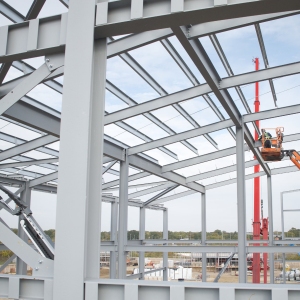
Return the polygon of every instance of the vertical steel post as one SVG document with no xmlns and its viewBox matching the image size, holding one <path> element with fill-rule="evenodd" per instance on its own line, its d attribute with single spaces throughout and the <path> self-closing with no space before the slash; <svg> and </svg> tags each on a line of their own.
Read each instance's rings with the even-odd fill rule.
<svg viewBox="0 0 300 300">
<path fill-rule="evenodd" d="M 166 208 L 163 212 L 163 239 L 167 241 L 168 239 L 168 211 Z M 164 252 L 163 255 L 163 269 L 164 267 L 163 274 L 163 281 L 168 281 L 168 252 Z"/>
<path fill-rule="evenodd" d="M 24 201 L 28 206 L 28 208 L 30 208 L 31 202 L 31 190 L 29 187 L 29 182 L 26 182 L 25 185 L 25 189 L 22 191 L 20 196 L 23 202 Z M 21 258 L 17 257 L 16 264 L 16 274 L 21 275 L 27 275 L 27 264 L 20 259 Z M 18 235 L 22 240 L 26 242 L 28 241 L 28 237 L 24 231 L 20 224 L 21 219 L 19 216 L 18 229 Z"/>
<path fill-rule="evenodd" d="M 269 227 L 269 245 L 272 246 L 273 246 L 274 241 L 273 234 L 274 230 L 273 223 L 273 211 L 272 192 L 272 180 L 271 176 L 268 176 L 267 179 L 268 200 L 268 207 Z M 273 284 L 274 282 L 274 254 L 272 253 L 269 254 L 270 274 L 270 283 Z"/>
<path fill-rule="evenodd" d="M 145 238 L 145 215 L 146 209 L 145 207 L 141 207 L 140 210 L 139 229 L 139 240 L 144 240 Z M 145 262 L 145 253 L 140 251 L 139 254 L 139 271 L 141 274 L 141 280 L 144 280 Z"/>
<path fill-rule="evenodd" d="M 282 241 L 286 240 L 285 239 L 284 224 L 284 215 L 283 198 L 283 192 L 281 192 L 281 221 L 282 225 L 281 223 L 282 229 Z M 286 274 L 285 266 L 286 262 L 285 261 L 285 253 L 282 253 L 282 257 L 283 271 L 282 270 L 283 276 L 283 282 L 285 285 L 286 281 L 286 279 L 285 272 Z"/>
<path fill-rule="evenodd" d="M 253 240 L 260 240 L 260 212 L 261 208 L 260 201 L 260 177 L 254 177 L 254 207 L 253 230 Z M 253 253 L 253 275 L 252 279 L 253 283 L 260 283 L 260 253 Z M 255 82 L 255 100 L 254 104 L 255 108 L 255 112 L 259 112 L 260 108 L 259 93 L 259 82 Z M 259 69 L 259 59 L 255 57 L 255 70 L 258 71 Z M 260 165 L 258 164 L 254 166 L 254 173 L 259 173 L 260 169 Z M 254 138 L 256 142 L 259 139 L 257 131 L 255 129 L 254 134 Z M 260 120 L 254 121 L 259 129 L 260 127 Z M 260 244 L 254 244 L 257 246 Z"/>
<path fill-rule="evenodd" d="M 118 279 L 126 279 L 126 272 L 127 264 L 126 260 L 127 258 L 127 254 L 125 250 L 125 246 L 127 245 L 127 237 L 128 215 L 128 174 L 129 170 L 128 157 L 125 149 L 125 161 L 120 161 L 120 175 L 119 208 L 119 216 L 118 239 Z"/>
<path fill-rule="evenodd" d="M 244 130 L 243 119 L 241 127 L 236 127 L 236 149 L 237 171 L 237 201 L 238 223 L 238 256 L 239 278 L 239 283 L 247 283 L 247 275 L 246 252 L 246 208 L 245 185 L 245 168 L 244 145 Z"/>
<path fill-rule="evenodd" d="M 110 240 L 114 242 L 114 246 L 116 246 L 117 242 L 117 229 L 118 209 L 118 203 L 115 201 L 111 203 L 111 217 L 110 236 Z M 116 251 L 114 250 L 115 251 L 110 251 L 110 277 L 111 279 L 115 279 L 116 277 Z"/>
<path fill-rule="evenodd" d="M 66 41 L 64 80 L 64 88 L 62 106 L 59 177 L 59 182 L 56 221 L 56 237 L 54 271 L 53 300 L 60 300 L 70 299 L 75 300 L 82 300 L 84 296 L 84 278 L 99 278 L 100 249 L 100 226 L 102 166 L 103 154 L 103 123 L 105 96 L 105 89 L 107 50 L 106 39 L 100 39 L 94 43 L 95 0 L 82 1 L 78 0 L 71 0 L 69 8 Z"/>
<path fill-rule="evenodd" d="M 201 240 L 202 246 L 205 246 L 206 242 L 206 194 L 204 193 L 202 194 L 201 195 L 201 205 L 202 223 L 202 229 Z M 207 278 L 207 266 L 206 253 L 202 253 L 202 282 L 206 282 Z"/>
</svg>

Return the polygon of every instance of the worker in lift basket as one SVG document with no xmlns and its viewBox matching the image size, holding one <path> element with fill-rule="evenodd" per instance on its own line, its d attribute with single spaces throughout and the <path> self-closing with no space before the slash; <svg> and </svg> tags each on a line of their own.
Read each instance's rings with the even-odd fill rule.
<svg viewBox="0 0 300 300">
<path fill-rule="evenodd" d="M 271 148 L 271 143 L 270 138 L 271 140 L 272 136 L 269 132 L 264 131 L 263 133 L 265 138 L 264 147 L 265 148 Z M 262 135 L 260 135 L 259 140 L 263 139 L 262 138 Z"/>
</svg>

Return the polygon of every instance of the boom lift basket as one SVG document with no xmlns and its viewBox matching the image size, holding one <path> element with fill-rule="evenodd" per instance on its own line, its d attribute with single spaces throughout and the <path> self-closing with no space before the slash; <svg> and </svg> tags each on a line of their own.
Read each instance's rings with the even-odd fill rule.
<svg viewBox="0 0 300 300">
<path fill-rule="evenodd" d="M 267 138 L 266 129 L 262 129 L 262 133 L 261 137 L 262 145 L 261 153 L 264 160 L 265 161 L 281 161 L 284 155 L 283 156 L 282 149 L 282 145 L 284 128 L 282 127 L 278 127 L 274 130 L 276 130 L 276 136 L 274 137 L 268 137 Z"/>
</svg>

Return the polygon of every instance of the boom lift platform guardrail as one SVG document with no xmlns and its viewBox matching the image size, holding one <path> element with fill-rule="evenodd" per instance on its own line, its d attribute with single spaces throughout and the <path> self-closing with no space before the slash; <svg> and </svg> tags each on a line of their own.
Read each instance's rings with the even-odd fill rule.
<svg viewBox="0 0 300 300">
<path fill-rule="evenodd" d="M 54 246 L 52 241 L 44 232 L 32 215 L 32 211 L 28 207 L 25 202 L 22 201 L 20 197 L 17 196 L 12 192 L 0 184 L 0 189 L 9 196 L 9 198 L 15 202 L 16 206 L 14 210 L 3 200 L 0 195 L 0 206 L 13 215 L 20 216 L 20 223 L 25 233 L 35 246 L 38 251 L 42 256 L 54 260 Z"/>
</svg>

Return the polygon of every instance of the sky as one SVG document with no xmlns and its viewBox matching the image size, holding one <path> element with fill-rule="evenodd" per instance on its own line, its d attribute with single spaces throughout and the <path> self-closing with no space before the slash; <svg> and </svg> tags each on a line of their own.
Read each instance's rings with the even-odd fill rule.
<svg viewBox="0 0 300 300">
<path fill-rule="evenodd" d="M 299 40 L 300 15 L 262 23 L 261 27 L 270 67 L 292 63 L 300 61 Z M 193 86 L 165 49 L 160 41 L 128 52 L 170 94 Z M 260 60 L 260 68 L 265 69 L 254 26 L 249 26 L 242 28 L 228 31 L 216 35 L 235 75 L 253 71 L 254 67 L 253 59 L 257 56 Z M 219 229 L 226 231 L 237 231 L 237 189 L 236 184 L 225 186 L 207 191 L 207 231 Z M 119 57 L 112 57 L 107 62 L 107 79 L 133 99 L 139 103 L 154 99 L 160 96 Z M 201 231 L 201 194 L 194 194 L 189 196 L 164 203 L 169 213 L 169 231 Z M 282 192 L 299 189 L 300 172 L 272 176 L 274 230 L 281 230 L 280 196 Z M 44 229 L 55 228 L 56 196 L 44 193 L 33 191 L 31 207 L 35 217 Z M 278 107 L 299 104 L 300 74 L 274 79 Z M 216 122 L 219 120 L 202 97 L 197 97 L 180 104 L 202 126 Z M 177 133 L 194 128 L 172 107 L 167 107 L 151 112 L 159 119 Z M 224 158 L 177 170 L 176 172 L 186 177 L 234 164 L 237 158 L 233 155 Z M 27 95 L 59 111 L 61 110 L 62 96 L 44 85 L 39 85 Z M 153 139 L 158 139 L 169 135 L 143 116 L 137 116 L 124 121 Z M 261 121 L 261 128 L 284 126 L 286 135 L 299 132 L 299 114 Z M 140 145 L 143 141 L 115 125 L 107 125 L 105 129 L 105 133 L 130 146 Z M 37 138 L 40 134 L 0 120 L 0 132 L 11 134 L 27 140 Z M 219 74 L 223 78 L 228 76 L 209 38 L 204 36 L 200 40 Z M 253 180 L 246 180 L 246 224 L 248 233 L 252 230 L 253 206 Z M 163 230 L 162 211 L 146 210 L 146 230 Z M 268 82 L 260 82 L 260 95 L 261 111 L 275 108 Z M 206 82 L 176 38 L 171 36 L 170 41 L 200 82 Z M 44 17 L 68 11 L 58 0 L 48 0 L 38 17 Z M 226 129 L 211 134 L 219 146 L 220 150 L 234 146 L 235 142 Z M 128 106 L 107 90 L 106 92 L 105 110 L 112 113 Z M 217 150 L 203 137 L 195 137 L 188 141 L 197 148 L 200 156 Z M 180 143 L 165 146 L 178 155 L 179 161 L 197 156 Z M 300 228 L 299 212 L 284 212 L 285 230 L 293 227 Z M 140 209 L 129 207 L 128 229 L 138 229 Z M 5 1 L 25 15 L 33 1 L 25 0 L 9 0 Z M 176 161 L 158 149 L 145 152 L 165 165 Z M 110 227 L 110 204 L 102 203 L 102 230 L 108 231 Z M 284 195 L 284 201 L 288 208 L 299 208 L 300 192 Z M 254 83 L 240 86 L 252 111 L 254 99 Z M 224 175 L 203 180 L 198 183 L 206 185 L 236 177 L 236 172 Z M 266 175 L 261 180 L 261 197 L 264 201 L 264 217 L 268 215 Z M 12 227 L 17 227 L 17 219 L 2 210 L 0 216 Z M 246 113 L 234 89 L 228 89 L 241 114 Z M 158 177 L 153 176 L 131 182 L 131 185 L 162 180 Z M 4 81 L 9 81 L 23 74 L 12 67 Z M 36 68 L 44 62 L 44 57 L 24 60 Z M 35 151 L 31 151 L 25 156 L 41 158 L 47 158 L 52 156 Z M 33 166 L 25 169 L 47 175 L 51 170 Z M 270 168 L 275 168 L 293 165 L 289 160 L 270 164 Z M 300 149 L 300 141 L 283 144 L 285 149 Z M 213 94 L 211 97 L 225 117 L 229 117 Z M 4 150 L 14 146 L 8 142 L 0 141 L 0 149 Z M 12 23 L 0 14 L 0 27 Z M 104 182 L 115 180 L 116 176 L 106 173 L 103 178 Z M 158 193 L 154 193 L 138 198 L 145 202 Z M 59 141 L 47 146 L 59 151 Z M 180 186 L 169 194 L 178 193 L 187 189 Z M 245 160 L 253 159 L 252 152 L 245 152 Z M 141 188 L 130 189 L 129 193 L 141 190 Z M 248 168 L 246 174 L 253 173 L 253 168 Z M 55 80 L 63 83 L 63 75 Z M 120 170 L 117 163 L 112 169 Z M 248 123 L 250 131 L 254 131 L 252 125 Z M 118 191 L 113 191 L 114 195 L 118 196 Z M 138 172 L 131 169 L 130 174 Z"/>
</svg>

